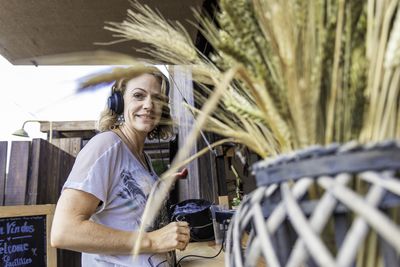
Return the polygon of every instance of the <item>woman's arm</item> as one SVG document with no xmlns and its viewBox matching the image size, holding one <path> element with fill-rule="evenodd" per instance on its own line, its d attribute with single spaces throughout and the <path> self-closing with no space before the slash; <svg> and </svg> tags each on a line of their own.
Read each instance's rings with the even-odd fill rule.
<svg viewBox="0 0 400 267">
<path fill-rule="evenodd" d="M 56 208 L 51 231 L 51 245 L 58 248 L 66 249 L 83 252 L 107 254 L 127 254 L 131 253 L 137 237 L 138 233 L 118 230 L 98 224 L 89 220 L 90 216 L 94 213 L 96 208 L 101 201 L 93 195 L 79 190 L 71 189 L 65 189 L 61 195 Z M 189 241 L 189 230 L 187 222 L 174 222 L 158 230 L 145 234 L 141 244 L 140 252 L 157 253 L 178 249 L 184 249 Z"/>
</svg>

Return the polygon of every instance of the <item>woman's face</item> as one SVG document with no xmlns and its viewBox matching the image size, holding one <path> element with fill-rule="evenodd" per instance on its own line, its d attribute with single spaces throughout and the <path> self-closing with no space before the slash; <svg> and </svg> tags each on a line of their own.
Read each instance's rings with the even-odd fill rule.
<svg viewBox="0 0 400 267">
<path fill-rule="evenodd" d="M 126 85 L 126 89 L 124 95 L 124 110 L 125 124 L 133 129 L 146 135 L 153 130 L 160 120 L 162 108 L 162 101 L 164 97 L 161 93 L 161 83 L 156 77 L 150 74 L 143 74 L 128 81 Z"/>
</svg>

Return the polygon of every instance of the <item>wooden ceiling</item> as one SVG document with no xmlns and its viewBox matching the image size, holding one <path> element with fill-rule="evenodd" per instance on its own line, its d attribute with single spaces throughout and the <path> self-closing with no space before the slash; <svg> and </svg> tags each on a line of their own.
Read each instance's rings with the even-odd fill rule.
<svg viewBox="0 0 400 267">
<path fill-rule="evenodd" d="M 135 50 L 144 46 L 134 41 L 105 46 L 94 45 L 95 42 L 107 42 L 115 40 L 110 32 L 103 29 L 105 20 L 119 22 L 125 19 L 127 10 L 130 6 L 129 0 L 0 0 L 0 54 L 14 65 L 64 65 L 64 62 L 46 61 L 47 56 L 66 53 L 88 51 L 104 50 L 125 53 L 133 56 L 144 57 L 144 55 L 139 53 Z M 179 20 L 185 27 L 194 41 L 197 36 L 197 29 L 187 21 L 195 21 L 191 9 L 193 7 L 201 8 L 205 0 L 142 0 L 138 2 L 148 5 L 159 10 L 164 17 L 171 20 Z M 89 64 L 97 64 L 95 61 Z"/>
</svg>

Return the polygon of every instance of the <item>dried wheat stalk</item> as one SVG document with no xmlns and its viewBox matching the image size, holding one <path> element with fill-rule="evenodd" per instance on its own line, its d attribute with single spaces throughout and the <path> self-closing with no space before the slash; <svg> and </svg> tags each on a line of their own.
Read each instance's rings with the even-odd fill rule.
<svg viewBox="0 0 400 267">
<path fill-rule="evenodd" d="M 108 23 L 106 29 L 113 31 L 120 41 L 136 40 L 149 44 L 150 48 L 144 50 L 156 59 L 171 64 L 191 65 L 195 82 L 205 85 L 201 94 L 195 94 L 198 102 L 204 106 L 203 110 L 188 106 L 198 117 L 199 123 L 203 129 L 217 133 L 245 145 L 264 158 L 316 144 L 328 145 L 332 142 L 347 142 L 353 140 L 364 142 L 376 141 L 400 137 L 400 0 L 357 0 L 351 1 L 309 0 L 285 0 L 281 1 L 265 0 L 220 0 L 219 10 L 215 16 L 219 26 L 215 25 L 210 17 L 197 12 L 196 16 L 200 22 L 199 29 L 214 48 L 214 52 L 208 57 L 198 51 L 181 25 L 168 22 L 158 13 L 134 1 L 127 19 L 121 23 Z M 178 165 L 176 161 L 163 178 L 167 184 L 166 191 L 171 183 L 171 174 Z M 360 249 L 372 257 L 376 254 L 376 246 L 372 245 Z M 224 92 L 211 102 L 207 99 L 215 93 L 206 86 L 215 86 L 218 93 Z M 188 155 L 183 149 L 179 154 L 179 160 L 183 161 Z M 328 179 L 320 179 L 321 185 L 326 187 L 331 183 Z M 193 132 L 188 143 L 193 143 L 198 133 Z M 387 233 L 383 233 L 396 246 L 400 246 Z M 145 221 L 153 218 L 146 208 Z M 233 80 L 226 78 L 226 71 Z M 302 252 L 304 244 L 297 249 Z M 115 78 L 120 76 L 114 74 L 109 77 Z M 232 66 L 236 69 L 232 75 Z"/>
</svg>

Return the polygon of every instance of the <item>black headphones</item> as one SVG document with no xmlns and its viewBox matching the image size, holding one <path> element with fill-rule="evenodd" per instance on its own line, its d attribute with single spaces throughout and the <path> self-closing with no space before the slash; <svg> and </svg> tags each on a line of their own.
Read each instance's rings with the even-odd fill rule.
<svg viewBox="0 0 400 267">
<path fill-rule="evenodd" d="M 116 113 L 118 115 L 122 114 L 124 109 L 124 102 L 122 94 L 120 92 L 114 91 L 108 99 L 107 104 L 109 109 Z"/>
<path fill-rule="evenodd" d="M 115 91 L 116 88 L 117 90 L 117 86 L 121 86 L 121 83 L 115 83 L 112 88 L 112 93 L 110 97 L 108 99 L 107 104 L 108 108 L 114 112 L 118 115 L 122 114 L 124 109 L 124 100 L 122 95 L 120 91 Z M 170 88 L 169 85 L 169 81 L 167 77 L 163 74 L 161 72 L 161 79 L 165 81 L 166 87 L 166 94 L 168 97 Z"/>
</svg>

